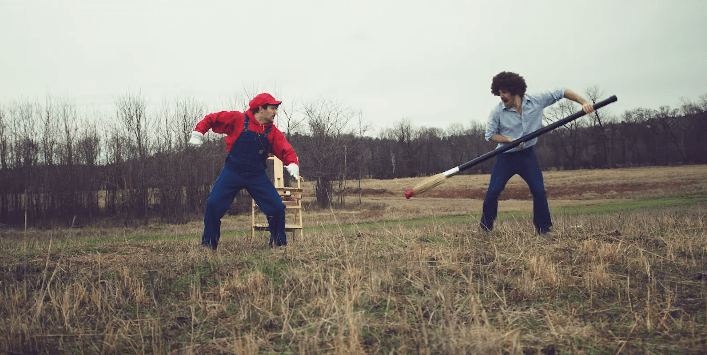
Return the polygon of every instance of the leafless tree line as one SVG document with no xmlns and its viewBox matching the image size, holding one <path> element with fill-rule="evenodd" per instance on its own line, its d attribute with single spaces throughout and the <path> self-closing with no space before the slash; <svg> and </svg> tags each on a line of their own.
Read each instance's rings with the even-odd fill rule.
<svg viewBox="0 0 707 355">
<path fill-rule="evenodd" d="M 703 94 L 695 101 L 683 99 L 679 108 L 664 106 L 657 109 L 638 108 L 626 111 L 619 117 L 608 115 L 600 110 L 560 128 L 544 136 L 538 141 L 539 158 L 544 165 L 561 169 L 629 167 L 651 165 L 698 164 L 707 163 L 707 99 L 707 94 Z M 544 111 L 546 112 L 545 120 L 550 123 L 578 111 L 580 106 L 566 99 Z M 595 103 L 604 99 L 600 90 L 596 87 L 587 89 L 585 94 L 588 99 Z"/>
<path fill-rule="evenodd" d="M 69 98 L 46 96 L 44 103 L 22 99 L 0 105 L 0 224 L 19 226 L 83 225 L 107 220 L 131 225 L 149 222 L 152 217 L 168 223 L 180 223 L 200 216 L 211 187 L 222 167 L 226 153 L 222 138 L 210 132 L 205 145 L 197 149 L 187 146 L 190 131 L 207 112 L 205 105 L 194 97 L 177 97 L 149 109 L 141 92 L 127 92 L 115 98 L 114 112 L 81 111 Z M 457 123 L 446 128 L 416 127 L 405 117 L 376 132 L 364 121 L 362 113 L 340 102 L 320 99 L 309 102 L 294 100 L 281 108 L 277 123 L 299 155 L 302 177 L 316 183 L 316 201 L 323 207 L 346 205 L 346 196 L 361 196 L 360 180 L 367 178 L 385 179 L 432 175 L 461 164 L 494 149 L 495 145 L 484 140 L 485 125 L 471 121 L 468 125 Z M 652 165 L 707 163 L 707 95 L 701 95 L 697 101 L 684 100 L 679 108 L 662 107 L 656 110 L 639 108 L 627 111 L 618 117 L 599 111 L 546 134 L 538 141 L 537 150 L 542 166 L 548 169 L 605 168 Z M 578 106 L 566 99 L 546 110 L 546 122 L 558 120 L 579 110 Z M 246 110 L 248 99 L 257 93 L 255 87 L 245 89 L 224 104 L 223 110 Z M 243 191 L 231 212 L 249 211 L 250 199 Z M 490 173 L 493 162 L 488 161 L 464 173 Z M 590 88 L 584 94 L 596 103 L 603 98 L 599 88 Z"/>
<path fill-rule="evenodd" d="M 151 216 L 159 216 L 172 222 L 185 220 L 185 216 L 200 210 L 213 178 L 209 175 L 218 169 L 220 154 L 213 152 L 220 147 L 215 140 L 207 143 L 206 154 L 198 155 L 186 146 L 188 134 L 205 113 L 203 105 L 193 98 L 183 97 L 164 103 L 157 111 L 148 113 L 143 96 L 138 92 L 127 92 L 115 99 L 115 110 L 113 114 L 97 112 L 80 112 L 68 98 L 47 96 L 44 103 L 19 100 L 0 106 L 0 174 L 2 181 L 0 188 L 0 223 L 15 225 L 26 223 L 33 225 L 79 225 L 110 217 L 130 224 L 147 222 Z"/>
</svg>

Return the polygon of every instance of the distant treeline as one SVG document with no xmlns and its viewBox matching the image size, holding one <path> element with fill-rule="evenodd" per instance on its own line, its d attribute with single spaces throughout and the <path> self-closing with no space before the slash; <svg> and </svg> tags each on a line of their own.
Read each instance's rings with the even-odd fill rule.
<svg viewBox="0 0 707 355">
<path fill-rule="evenodd" d="M 210 133 L 206 144 L 199 148 L 188 147 L 186 143 L 194 126 L 207 113 L 203 104 L 192 98 L 181 98 L 164 102 L 161 108 L 148 112 L 142 94 L 130 92 L 116 99 L 114 113 L 81 112 L 67 99 L 48 97 L 43 103 L 20 100 L 0 106 L 0 224 L 16 227 L 84 226 L 99 223 L 133 225 L 147 223 L 155 217 L 165 223 L 181 223 L 201 216 L 211 186 L 220 172 L 226 155 L 222 137 Z M 343 206 L 346 196 L 357 192 L 355 180 L 368 178 L 385 179 L 433 175 L 459 165 L 494 149 L 496 144 L 484 140 L 485 125 L 477 123 L 452 125 L 446 129 L 414 126 L 405 118 L 374 134 L 359 113 L 338 103 L 321 99 L 280 109 L 278 126 L 287 136 L 299 156 L 302 177 L 316 183 L 317 202 L 323 206 Z M 697 102 L 684 101 L 680 108 L 636 109 L 624 112 L 620 117 L 605 114 L 600 110 L 540 137 L 535 151 L 544 169 L 583 169 L 682 164 L 707 164 L 707 95 L 702 95 Z M 545 110 L 545 122 L 556 121 L 579 110 L 571 101 L 564 100 Z M 244 111 L 249 96 L 245 94 L 220 109 Z M 250 201 L 244 192 L 232 209 L 233 213 L 250 211 Z M 492 159 L 464 173 L 491 173 Z M 596 103 L 601 97 L 589 95 Z"/>
</svg>

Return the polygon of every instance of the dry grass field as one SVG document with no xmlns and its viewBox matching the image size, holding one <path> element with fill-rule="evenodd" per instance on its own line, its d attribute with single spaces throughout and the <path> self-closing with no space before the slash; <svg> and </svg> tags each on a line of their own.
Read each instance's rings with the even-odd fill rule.
<svg viewBox="0 0 707 355">
<path fill-rule="evenodd" d="M 426 194 L 406 200 L 402 194 L 422 179 L 363 180 L 359 198 L 357 181 L 349 181 L 346 210 L 306 208 L 304 236 L 292 238 L 286 248 L 268 249 L 264 233 L 249 239 L 250 216 L 229 216 L 224 219 L 222 243 L 216 253 L 198 246 L 201 221 L 178 226 L 155 224 L 137 229 L 94 228 L 16 231 L 0 230 L 0 352 L 11 354 L 250 354 L 254 353 L 419 354 L 707 354 L 707 166 L 547 172 L 545 176 L 557 237 L 547 238 L 534 235 L 527 187 L 520 179 L 511 181 L 501 198 L 497 229 L 489 236 L 478 233 L 477 224 L 488 175 L 456 176 Z M 306 182 L 305 189 L 311 195 L 312 185 Z"/>
</svg>

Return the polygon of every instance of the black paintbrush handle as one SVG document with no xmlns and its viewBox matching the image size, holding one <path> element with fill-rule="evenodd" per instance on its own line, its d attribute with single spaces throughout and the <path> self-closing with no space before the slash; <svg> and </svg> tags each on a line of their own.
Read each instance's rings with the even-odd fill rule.
<svg viewBox="0 0 707 355">
<path fill-rule="evenodd" d="M 461 165 L 458 167 L 458 171 L 462 171 L 487 160 L 499 154 L 516 147 L 522 143 L 530 140 L 555 129 L 581 117 L 587 114 L 582 110 L 563 119 L 541 128 L 518 139 L 504 146 L 487 153 Z M 617 97 L 614 95 L 606 99 L 593 105 L 594 109 L 596 110 L 609 104 L 617 101 Z"/>
</svg>

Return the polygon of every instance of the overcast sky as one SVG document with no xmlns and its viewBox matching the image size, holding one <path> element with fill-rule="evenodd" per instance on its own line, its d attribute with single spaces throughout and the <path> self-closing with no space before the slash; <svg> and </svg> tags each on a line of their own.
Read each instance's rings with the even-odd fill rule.
<svg viewBox="0 0 707 355">
<path fill-rule="evenodd" d="M 679 107 L 681 97 L 696 101 L 700 95 L 707 94 L 707 0 L 482 1 L 406 0 L 305 1 L 301 0 L 277 1 L 135 1 L 64 0 L 60 1 L 0 0 L 0 106 L 22 98 L 43 102 L 46 94 L 69 97 L 79 106 L 112 107 L 115 98 L 128 90 L 141 92 L 153 108 L 164 99 L 187 94 L 205 103 L 210 111 L 221 111 L 224 100 L 247 87 L 257 86 L 263 91 L 276 92 L 285 103 L 326 98 L 362 112 L 363 119 L 383 128 L 406 117 L 416 126 L 447 128 L 452 123 L 486 122 L 490 110 L 499 100 L 490 93 L 491 78 L 500 71 L 513 71 L 525 76 L 529 94 L 562 86 L 580 92 L 597 85 L 606 95 L 617 95 L 619 101 L 602 110 L 618 115 L 631 108 Z"/>
</svg>

